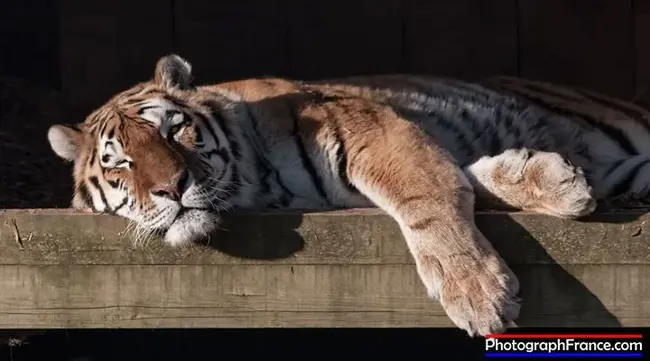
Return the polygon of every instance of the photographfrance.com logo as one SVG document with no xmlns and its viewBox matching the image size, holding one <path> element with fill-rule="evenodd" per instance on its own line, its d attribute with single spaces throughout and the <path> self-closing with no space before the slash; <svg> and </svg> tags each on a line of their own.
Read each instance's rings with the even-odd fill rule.
<svg viewBox="0 0 650 361">
<path fill-rule="evenodd" d="M 486 336 L 485 343 L 486 358 L 508 358 L 512 359 L 529 358 L 555 358 L 562 359 L 569 358 L 612 359 L 621 358 L 626 359 L 643 357 L 643 339 L 641 334 L 528 334 L 497 334 Z"/>
</svg>

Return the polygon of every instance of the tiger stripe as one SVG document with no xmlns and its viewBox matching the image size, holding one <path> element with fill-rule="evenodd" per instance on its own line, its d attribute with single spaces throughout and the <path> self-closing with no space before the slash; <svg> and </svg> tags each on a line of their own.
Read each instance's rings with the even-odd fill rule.
<svg viewBox="0 0 650 361">
<path fill-rule="evenodd" d="M 54 125 L 47 134 L 54 153 L 74 163 L 74 208 L 89 208 L 131 219 L 146 234 L 157 231 L 168 244 L 177 246 L 204 239 L 219 228 L 220 211 L 268 208 L 321 209 L 378 206 L 397 222 L 415 262 L 418 274 L 431 297 L 438 298 L 453 322 L 471 334 L 499 333 L 519 314 L 518 281 L 474 223 L 474 205 L 486 203 L 573 219 L 593 212 L 597 200 L 632 193 L 647 198 L 650 184 L 650 112 L 635 105 L 583 89 L 509 77 L 499 77 L 473 83 L 453 79 L 410 75 L 376 75 L 314 81 L 297 81 L 276 78 L 248 79 L 198 86 L 192 84 L 191 66 L 182 58 L 172 55 L 159 59 L 152 79 L 117 94 L 90 114 L 80 126 Z"/>
<path fill-rule="evenodd" d="M 623 151 L 622 155 L 608 161 L 600 174 L 604 197 L 614 197 L 629 193 L 647 193 L 650 177 L 640 172 L 644 165 L 646 156 L 650 156 L 650 134 L 649 111 L 635 104 L 579 87 L 555 84 L 539 81 L 504 76 L 487 79 L 484 84 L 493 89 L 525 99 L 543 108 L 597 130 L 601 136 L 606 137 Z"/>
</svg>

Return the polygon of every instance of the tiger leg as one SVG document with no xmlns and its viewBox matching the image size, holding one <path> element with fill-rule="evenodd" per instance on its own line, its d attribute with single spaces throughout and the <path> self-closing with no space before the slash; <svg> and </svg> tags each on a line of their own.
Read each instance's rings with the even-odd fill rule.
<svg viewBox="0 0 650 361">
<path fill-rule="evenodd" d="M 596 207 L 596 199 L 582 169 L 573 165 L 565 158 L 557 153 L 528 150 L 530 149 L 509 149 L 496 156 L 485 156 L 463 169 L 473 186 L 477 195 L 477 202 L 481 207 L 504 206 L 518 210 L 529 211 L 551 215 L 563 218 L 577 218 L 591 213 Z"/>
<path fill-rule="evenodd" d="M 344 169 L 349 180 L 359 191 L 396 220 L 404 236 L 416 264 L 417 271 L 430 296 L 438 300 L 452 321 L 471 335 L 503 332 L 518 316 L 520 307 L 517 297 L 519 286 L 517 278 L 474 223 L 474 195 L 472 187 L 462 171 L 443 150 L 433 145 L 412 125 L 401 120 L 384 124 L 384 129 L 376 130 L 365 128 L 363 132 L 349 132 L 343 142 L 347 150 L 347 164 Z"/>
</svg>

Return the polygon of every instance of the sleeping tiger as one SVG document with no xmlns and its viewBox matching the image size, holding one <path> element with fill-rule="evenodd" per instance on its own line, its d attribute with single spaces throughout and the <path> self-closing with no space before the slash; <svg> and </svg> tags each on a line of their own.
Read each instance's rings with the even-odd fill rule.
<svg viewBox="0 0 650 361">
<path fill-rule="evenodd" d="M 379 207 L 397 222 L 412 254 L 419 275 L 430 296 L 439 301 L 453 322 L 473 336 L 500 332 L 512 324 L 519 314 L 518 280 L 474 223 L 475 203 L 573 219 L 594 211 L 597 200 L 621 194 L 636 194 L 643 199 L 650 181 L 650 129 L 644 110 L 599 95 L 510 78 L 496 78 L 478 84 L 423 76 L 364 76 L 308 82 L 279 79 L 252 79 L 195 87 L 189 62 L 176 55 L 167 55 L 157 62 L 153 78 L 118 94 L 88 116 L 84 123 L 52 125 L 47 134 L 52 150 L 63 159 L 74 162 L 74 208 L 117 215 L 134 221 L 141 228 L 158 232 L 170 246 L 180 246 L 204 238 L 219 227 L 218 212 L 239 209 L 289 208 L 300 209 L 324 209 L 346 207 Z"/>
</svg>

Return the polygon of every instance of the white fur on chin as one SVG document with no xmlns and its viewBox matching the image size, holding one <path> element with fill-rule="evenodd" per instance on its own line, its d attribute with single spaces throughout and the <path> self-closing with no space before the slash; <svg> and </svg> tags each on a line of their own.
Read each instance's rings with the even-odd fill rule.
<svg viewBox="0 0 650 361">
<path fill-rule="evenodd" d="M 205 238 L 212 232 L 218 228 L 219 220 L 217 216 L 209 211 L 194 209 L 189 209 L 184 212 L 170 227 L 165 234 L 164 241 L 173 247 L 185 246 Z"/>
</svg>

